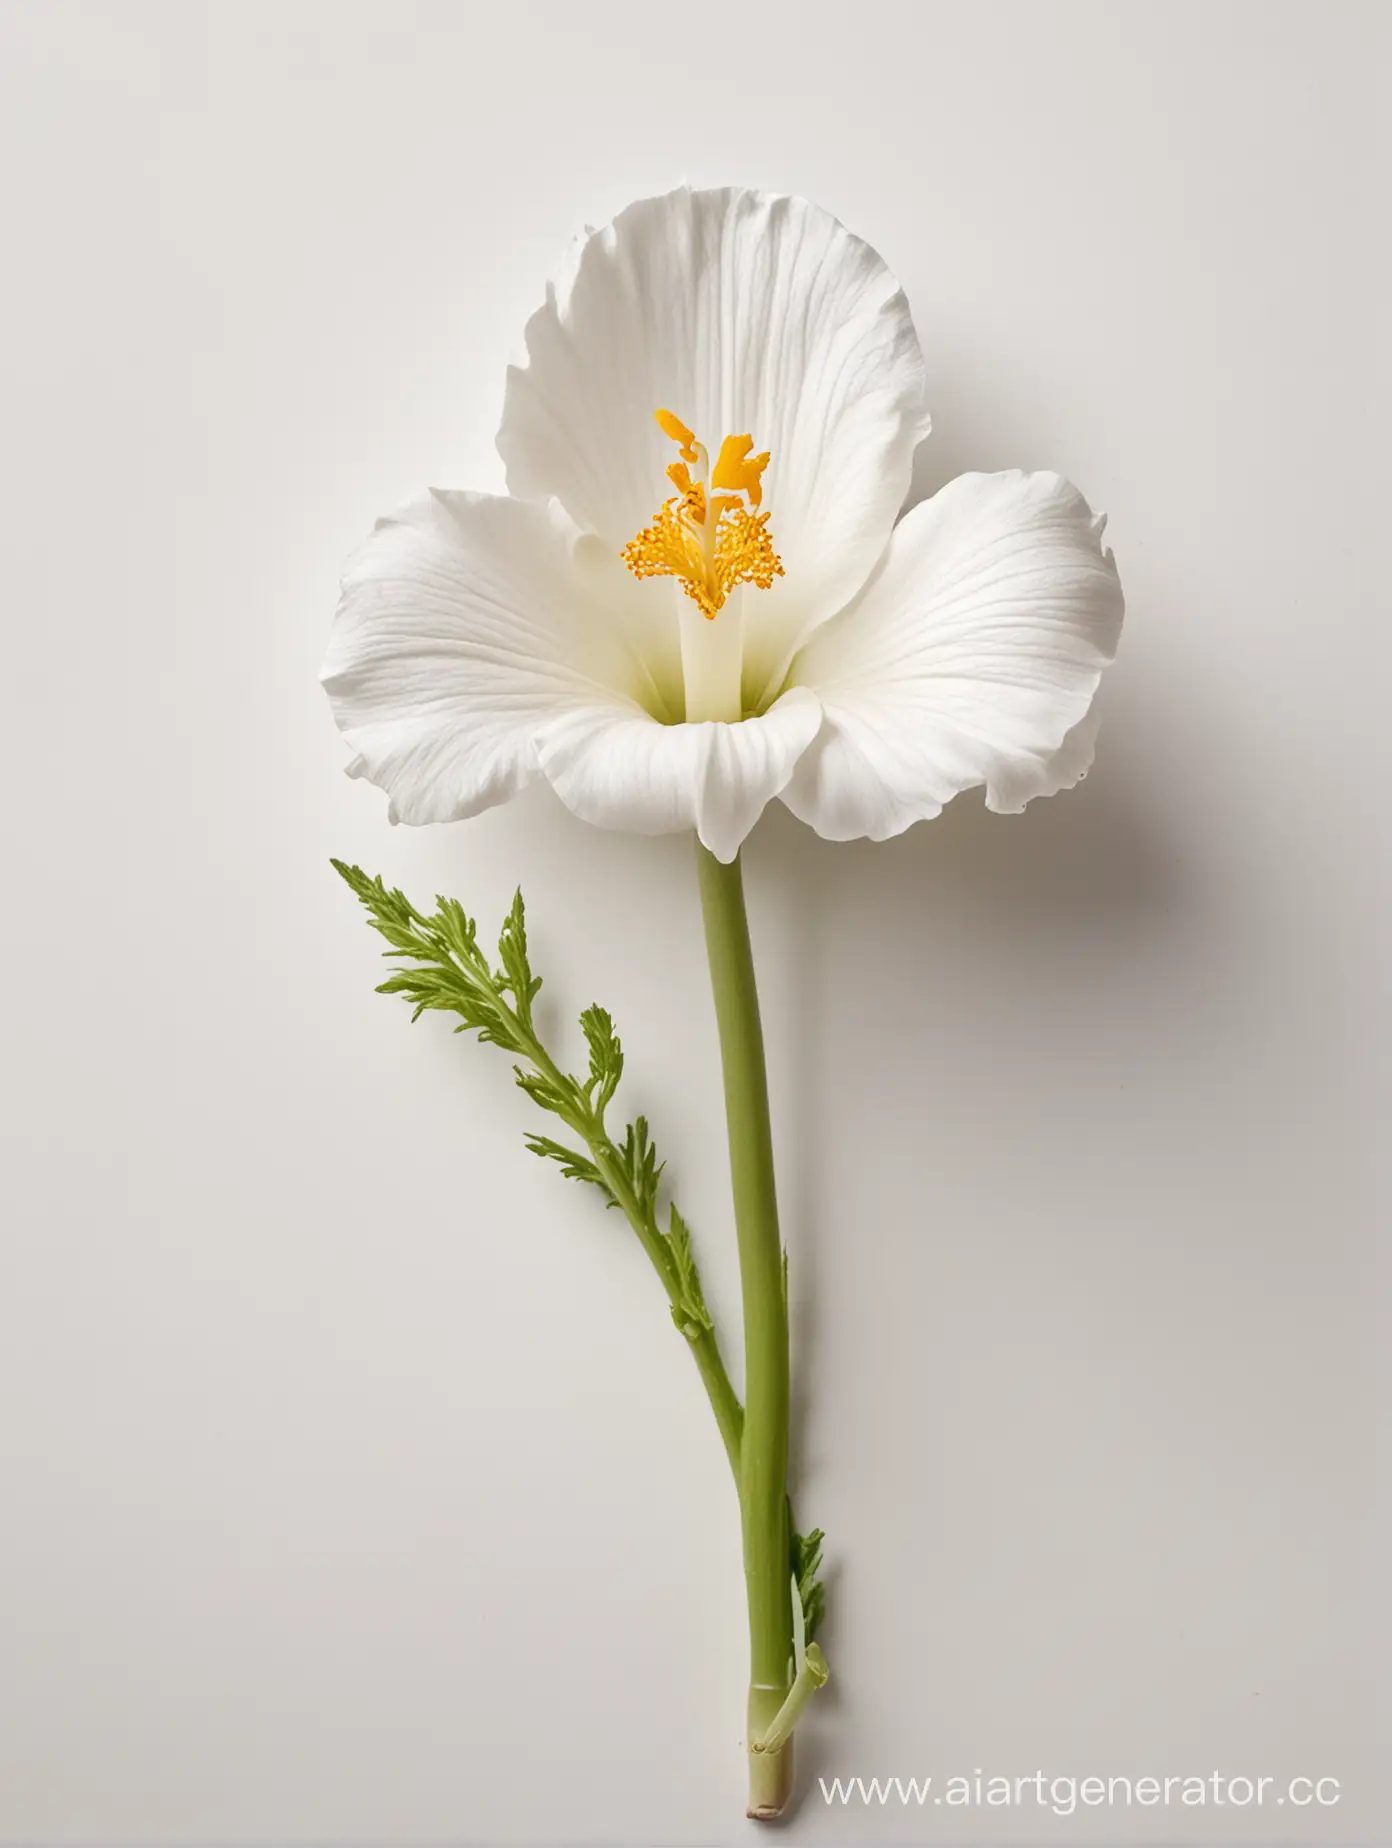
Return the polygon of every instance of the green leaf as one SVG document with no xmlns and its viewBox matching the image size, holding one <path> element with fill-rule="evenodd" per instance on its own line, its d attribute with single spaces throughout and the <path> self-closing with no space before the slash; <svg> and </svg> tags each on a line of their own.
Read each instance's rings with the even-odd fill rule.
<svg viewBox="0 0 1392 1848">
<path fill-rule="evenodd" d="M 589 1049 L 589 1080 L 586 1090 L 601 1121 L 605 1110 L 621 1079 L 624 1065 L 622 1047 L 610 1015 L 603 1007 L 593 1004 L 580 1015 L 580 1022 Z"/>
<path fill-rule="evenodd" d="M 791 1531 L 792 1573 L 801 1609 L 804 1647 L 812 1643 L 824 1617 L 826 1600 L 825 1589 L 818 1577 L 822 1561 L 823 1531 L 814 1528 L 805 1537 Z"/>
<path fill-rule="evenodd" d="M 559 1085 L 546 1073 L 519 1067 L 513 1068 L 517 1085 L 542 1108 L 559 1116 L 574 1128 L 578 1113 L 575 1107 L 576 1101 L 571 1092 L 563 1087 L 574 1083 L 563 1079 Z"/>
<path fill-rule="evenodd" d="M 640 1116 L 627 1126 L 624 1143 L 618 1152 L 625 1173 L 640 1207 L 648 1221 L 656 1225 L 655 1205 L 659 1182 L 666 1163 L 658 1164 L 655 1148 L 649 1138 L 646 1117 Z"/>
<path fill-rule="evenodd" d="M 594 1003 L 579 1016 L 588 1051 L 588 1075 L 584 1082 L 559 1071 L 536 1035 L 530 1007 L 542 984 L 530 966 L 523 895 L 518 890 L 499 934 L 499 968 L 494 970 L 479 945 L 476 923 L 457 901 L 437 895 L 435 914 L 425 917 L 401 892 L 337 859 L 332 864 L 368 912 L 369 925 L 385 940 L 392 971 L 377 992 L 399 996 L 411 1004 L 413 1021 L 433 1010 L 458 1016 L 457 1032 L 469 1031 L 518 1055 L 514 1080 L 538 1107 L 559 1118 L 583 1148 L 532 1132 L 525 1143 L 532 1153 L 558 1164 L 564 1176 L 599 1188 L 611 1206 L 625 1210 L 667 1285 L 673 1321 L 690 1341 L 712 1331 L 713 1323 L 704 1300 L 688 1228 L 673 1204 L 666 1234 L 658 1226 L 656 1203 L 663 1170 L 643 1115 L 627 1125 L 622 1145 L 616 1146 L 605 1129 L 604 1114 L 623 1076 L 623 1048 L 609 1011 Z"/>
<path fill-rule="evenodd" d="M 389 890 L 380 878 L 368 878 L 360 869 L 335 860 L 332 864 L 369 912 L 369 923 L 388 944 L 387 957 L 401 964 L 377 991 L 401 996 L 413 1006 L 412 1020 L 429 1011 L 454 1012 L 460 1017 L 459 1031 L 470 1030 L 517 1053 L 528 1051 L 524 1031 L 495 983 L 476 942 L 476 926 L 456 901 L 438 898 L 436 915 L 428 918 L 415 909 L 399 890 Z"/>
<path fill-rule="evenodd" d="M 477 926 L 458 902 L 444 897 L 437 897 L 436 932 L 445 947 L 462 963 L 480 975 L 487 975 L 487 965 L 477 943 Z"/>
<path fill-rule="evenodd" d="M 565 1177 L 593 1185 L 600 1189 L 612 1203 L 612 1197 L 609 1187 L 597 1165 L 587 1156 L 540 1134 L 529 1134 L 526 1139 L 527 1148 L 538 1156 L 557 1161 Z"/>
<path fill-rule="evenodd" d="M 695 1338 L 699 1333 L 712 1331 L 714 1325 L 706 1306 L 691 1243 L 689 1230 L 674 1204 L 670 1208 L 667 1242 L 680 1294 L 670 1309 L 674 1323 L 689 1338 Z"/>
<path fill-rule="evenodd" d="M 502 927 L 499 942 L 500 970 L 494 978 L 498 991 L 512 995 L 517 1015 L 525 1028 L 530 1031 L 532 1024 L 532 1002 L 542 986 L 541 979 L 533 976 L 529 961 L 523 897 L 520 888 L 516 891 L 510 911 Z"/>
</svg>

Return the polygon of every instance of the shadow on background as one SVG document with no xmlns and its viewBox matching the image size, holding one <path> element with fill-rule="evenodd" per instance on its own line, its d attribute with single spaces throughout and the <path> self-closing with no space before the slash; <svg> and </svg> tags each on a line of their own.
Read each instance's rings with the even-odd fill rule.
<svg viewBox="0 0 1392 1848">
<path fill-rule="evenodd" d="M 886 843 L 826 843 L 774 804 L 748 851 L 757 936 L 774 937 L 787 974 L 781 1018 L 771 1022 L 782 1080 L 774 1111 L 788 1135 L 781 1176 L 786 1234 L 795 1251 L 790 1304 L 794 1355 L 793 1494 L 821 1423 L 816 1370 L 795 1360 L 822 1350 L 838 1305 L 827 1300 L 828 1241 L 857 1239 L 888 1288 L 921 1292 L 973 1227 L 963 1216 L 961 1187 L 941 1201 L 935 1191 L 942 1167 L 1017 1160 L 1030 1136 L 1083 1160 L 1098 1096 L 1147 1053 L 1147 1039 L 1186 1004 L 1168 973 L 1181 969 L 1190 927 L 1202 928 L 1214 951 L 1197 869 L 1187 865 L 1176 819 L 1161 810 L 1128 758 L 1125 728 L 1104 725 L 1096 769 L 1078 789 L 1034 804 L 1019 818 L 989 814 L 978 790 L 960 796 L 940 817 Z M 847 1223 L 844 1201 L 855 1198 L 861 1165 L 876 1171 L 892 1197 L 916 1205 L 894 1219 Z M 800 1731 L 799 1804 L 822 1764 L 815 1724 Z M 877 1124 L 850 1147 L 836 1100 L 854 1090 L 857 1121 Z M 1056 1087 L 1079 1078 L 1076 1124 Z M 830 1583 L 828 1647 L 835 1660 L 837 1598 Z M 1078 1263 L 1064 1232 L 1060 1236 L 1060 1264 Z M 866 1357 L 893 1380 L 897 1362 Z M 980 1153 L 964 1154 L 964 1137 L 978 1140 Z M 835 1704 L 835 1680 L 820 1702 Z"/>
<path fill-rule="evenodd" d="M 815 1251 L 825 1163 L 836 1150 L 836 1125 L 826 1117 L 836 1087 L 825 1082 L 829 1022 L 838 1014 L 856 1041 L 855 1021 L 878 1022 L 892 1047 L 896 1029 L 922 1016 L 916 1002 L 952 1004 L 934 1010 L 937 1023 L 959 1030 L 928 1045 L 898 1045 L 886 1059 L 885 1117 L 915 1115 L 916 1098 L 903 1092 L 903 1077 L 921 1072 L 929 1095 L 951 1074 L 964 1107 L 995 1115 L 1001 1095 L 987 1034 L 999 1036 L 1001 1057 L 1032 1031 L 1021 1003 L 1045 981 L 1053 984 L 1060 1011 L 1096 1009 L 1103 991 L 1118 984 L 1119 966 L 1146 958 L 1157 939 L 1181 931 L 1189 901 L 1181 849 L 1138 786 L 1128 782 L 1124 745 L 1104 727 L 1096 770 L 1075 790 L 1032 804 L 1022 817 L 987 812 L 979 790 L 962 794 L 937 817 L 888 842 L 826 843 L 779 806 L 769 809 L 753 847 L 761 885 L 784 917 L 782 945 L 792 989 L 791 1057 L 794 1091 L 782 1104 L 799 1148 L 797 1168 L 783 1179 L 789 1223 Z M 796 1341 L 816 1343 L 815 1306 L 800 1293 L 794 1303 Z M 837 937 L 858 948 L 849 968 L 837 954 Z"/>
</svg>

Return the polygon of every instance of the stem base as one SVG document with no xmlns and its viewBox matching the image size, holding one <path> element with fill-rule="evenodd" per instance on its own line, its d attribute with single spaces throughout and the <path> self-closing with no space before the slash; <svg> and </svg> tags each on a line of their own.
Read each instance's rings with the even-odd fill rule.
<svg viewBox="0 0 1392 1848">
<path fill-rule="evenodd" d="M 763 1738 L 786 1699 L 786 1690 L 750 1687 L 748 1700 L 749 1784 L 748 1818 L 770 1822 L 782 1814 L 791 1796 L 793 1780 L 793 1743 L 791 1738 L 778 1750 L 767 1752 L 753 1750 L 753 1742 Z"/>
</svg>

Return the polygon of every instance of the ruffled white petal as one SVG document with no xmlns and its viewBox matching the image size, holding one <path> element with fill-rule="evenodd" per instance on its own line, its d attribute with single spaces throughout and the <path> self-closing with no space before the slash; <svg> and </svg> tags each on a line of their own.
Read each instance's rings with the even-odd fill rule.
<svg viewBox="0 0 1392 1848">
<path fill-rule="evenodd" d="M 420 824 L 461 819 L 506 800 L 544 773 L 573 810 L 599 825 L 651 833 L 695 827 L 711 850 L 729 860 L 767 803 L 782 789 L 820 721 L 820 704 L 805 689 L 789 693 L 762 717 L 737 726 L 662 723 L 680 713 L 679 648 L 672 600 L 647 597 L 609 550 L 576 530 L 560 510 L 493 496 L 434 492 L 380 523 L 348 568 L 322 677 L 338 723 L 356 754 L 350 769 L 388 791 L 391 820 Z"/>
<path fill-rule="evenodd" d="M 1091 712 L 1101 673 L 1116 651 L 1124 603 L 1115 564 L 1101 542 L 1102 525 L 1075 488 L 1054 473 L 966 474 L 911 511 L 896 530 L 880 567 L 856 603 L 816 633 L 795 662 L 791 679 L 819 692 L 826 716 L 822 731 L 796 768 L 783 800 L 827 839 L 887 838 L 930 816 L 963 789 L 984 784 L 987 806 L 1003 813 L 1076 782 L 1090 763 L 1096 725 Z"/>
<path fill-rule="evenodd" d="M 675 453 L 653 421 L 657 407 L 674 410 L 713 451 L 725 434 L 749 433 L 772 458 L 764 479 L 764 503 L 786 576 L 750 600 L 745 682 L 747 702 L 776 687 L 798 640 L 850 600 L 879 557 L 908 487 L 914 443 L 926 432 L 923 362 L 905 298 L 877 253 L 807 201 L 730 188 L 702 192 L 685 189 L 630 205 L 611 225 L 583 239 L 527 329 L 528 365 L 510 371 L 499 443 L 512 492 L 531 498 L 556 496 L 576 521 L 618 549 L 648 522 L 669 489 L 663 472 Z"/>
<path fill-rule="evenodd" d="M 509 798 L 539 773 L 533 738 L 542 719 L 588 695 L 594 678 L 635 697 L 636 678 L 616 630 L 584 608 L 585 575 L 576 568 L 574 535 L 558 512 L 488 495 L 434 491 L 379 523 L 347 568 L 322 676 L 338 725 L 356 754 L 351 769 L 389 792 L 391 819 L 419 824 L 461 819 Z"/>
<path fill-rule="evenodd" d="M 538 741 L 542 768 L 564 802 L 580 817 L 601 826 L 649 835 L 694 828 L 704 845 L 721 861 L 731 861 L 770 800 L 784 788 L 822 721 L 816 696 L 801 688 L 787 691 L 764 715 L 734 724 L 711 722 L 663 726 L 641 716 L 625 716 L 598 704 L 575 711 L 546 728 Z"/>
<path fill-rule="evenodd" d="M 1009 814 L 1021 813 L 1029 802 L 1037 798 L 1051 796 L 1074 787 L 1085 778 L 1093 763 L 1101 724 L 1101 693 L 1100 689 L 1083 718 L 1069 730 L 1056 753 L 1043 758 L 1020 758 L 1002 769 L 995 788 L 995 798 L 990 805 L 996 813 Z"/>
</svg>

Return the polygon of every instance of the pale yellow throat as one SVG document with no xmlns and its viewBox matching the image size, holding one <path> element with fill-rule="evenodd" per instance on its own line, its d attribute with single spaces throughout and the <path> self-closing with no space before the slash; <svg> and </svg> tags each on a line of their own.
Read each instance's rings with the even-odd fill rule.
<svg viewBox="0 0 1392 1848">
<path fill-rule="evenodd" d="M 734 587 L 747 582 L 765 590 L 784 572 L 768 531 L 769 513 L 760 511 L 762 475 L 770 459 L 767 452 L 752 456 L 753 440 L 749 434 L 725 436 L 712 470 L 706 449 L 673 413 L 662 408 L 654 414 L 664 433 L 679 446 L 679 458 L 665 472 L 679 492 L 663 504 L 651 523 L 623 548 L 622 559 L 636 577 L 673 576 L 707 619 L 714 619 Z"/>
</svg>

